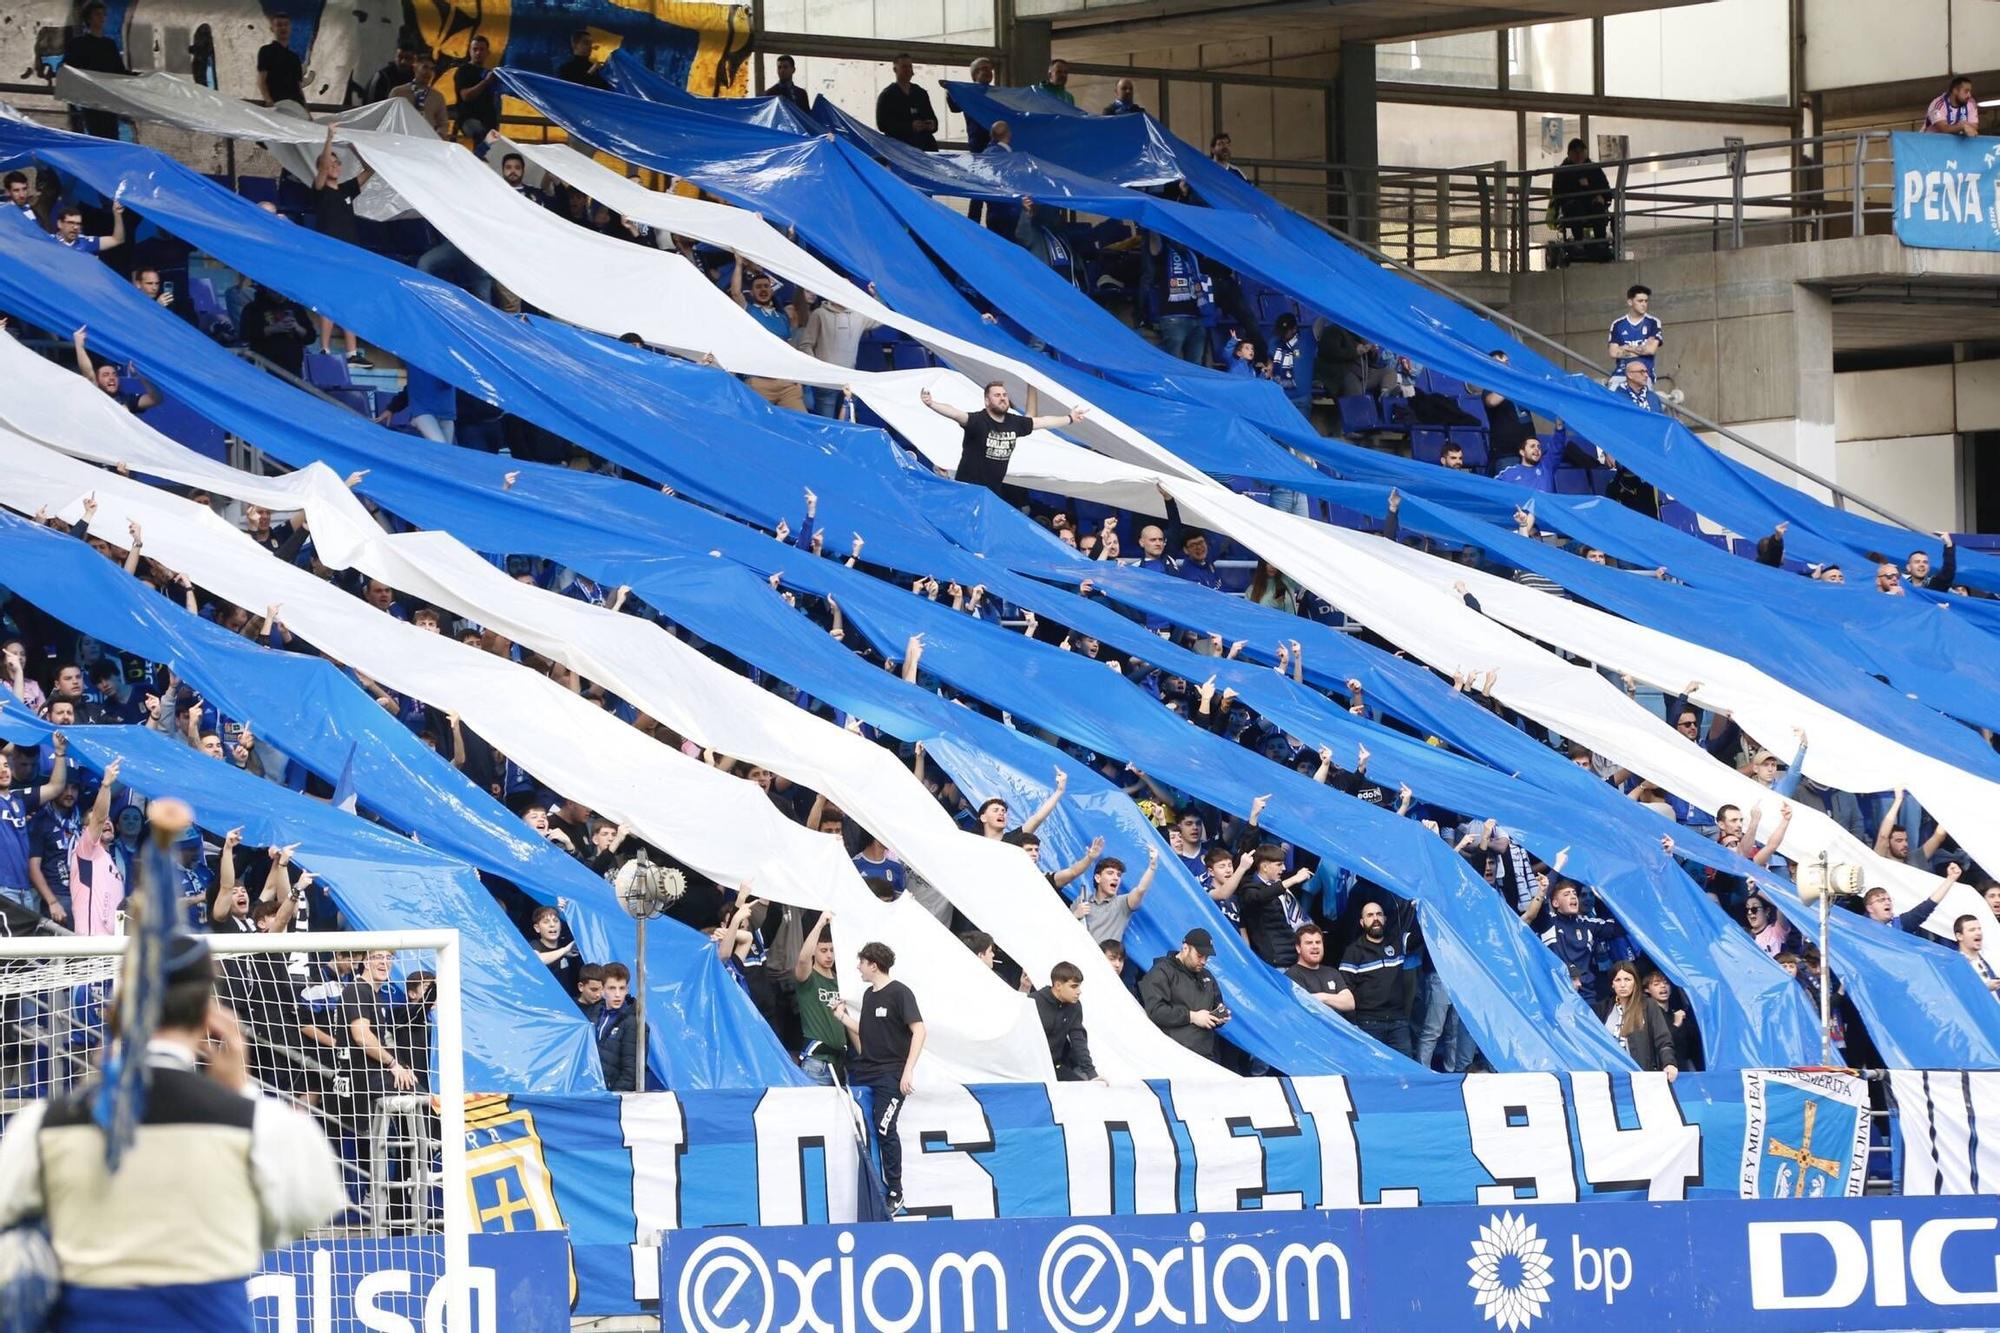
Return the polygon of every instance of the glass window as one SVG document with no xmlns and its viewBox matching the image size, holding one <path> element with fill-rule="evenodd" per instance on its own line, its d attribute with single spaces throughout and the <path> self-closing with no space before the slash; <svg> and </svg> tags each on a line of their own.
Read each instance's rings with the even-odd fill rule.
<svg viewBox="0 0 2000 1333">
<path fill-rule="evenodd" d="M 1422 103 L 1383 103 L 1378 106 L 1378 155 L 1383 166 L 1442 168 L 1472 165 L 1483 166 L 1496 161 L 1518 166 L 1517 113 L 1508 111 L 1446 107 Z"/>
<path fill-rule="evenodd" d="M 1789 96 L 1789 0 L 1713 0 L 1700 6 L 1609 16 L 1604 19 L 1605 93 L 1610 96 L 1709 102 L 1787 103 Z"/>
<path fill-rule="evenodd" d="M 876 99 L 882 88 L 895 80 L 891 64 L 884 62 L 801 56 L 797 58 L 796 84 L 812 99 L 822 94 L 849 114 L 871 126 L 875 124 Z M 965 67 L 920 64 L 914 65 L 913 82 L 925 89 L 941 119 L 936 137 L 946 145 L 964 146 L 966 135 L 964 117 L 948 107 L 942 81 L 967 79 Z"/>
<path fill-rule="evenodd" d="M 763 0 L 762 24 L 766 30 L 818 35 L 932 42 L 991 43 L 994 39 L 994 0 Z"/>
<path fill-rule="evenodd" d="M 1532 25 L 1508 30 L 1509 81 L 1512 89 L 1568 94 L 1587 95 L 1593 93 L 1592 24 L 1588 19 Z"/>
<path fill-rule="evenodd" d="M 1417 83 L 1467 87 L 1494 88 L 1498 87 L 1498 44 L 1494 32 L 1486 31 L 1410 41 L 1379 43 L 1375 48 L 1378 81 L 1397 83 Z"/>
</svg>

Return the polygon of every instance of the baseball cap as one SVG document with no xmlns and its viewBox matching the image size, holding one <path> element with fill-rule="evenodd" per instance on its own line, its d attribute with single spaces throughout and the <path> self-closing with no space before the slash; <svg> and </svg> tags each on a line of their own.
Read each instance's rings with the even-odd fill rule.
<svg viewBox="0 0 2000 1333">
<path fill-rule="evenodd" d="M 1198 927 L 1190 930 L 1184 937 L 1182 945 L 1193 947 L 1201 957 L 1206 958 L 1214 956 L 1216 950 L 1212 937 L 1207 929 Z"/>
</svg>

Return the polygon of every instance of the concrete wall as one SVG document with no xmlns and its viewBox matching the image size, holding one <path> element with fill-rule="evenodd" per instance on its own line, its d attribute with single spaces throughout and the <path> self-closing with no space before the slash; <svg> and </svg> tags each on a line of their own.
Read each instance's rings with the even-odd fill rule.
<svg viewBox="0 0 2000 1333">
<path fill-rule="evenodd" d="M 1798 281 L 1796 247 L 1762 247 L 1743 251 L 1673 256 L 1626 264 L 1590 265 L 1516 276 L 1508 314 L 1580 352 L 1604 360 L 1608 326 L 1624 313 L 1624 292 L 1637 282 L 1653 288 L 1652 311 L 1665 325 L 1664 345 L 1657 361 L 1657 376 L 1685 393 L 1688 408 L 1725 424 L 1796 418 L 1831 424 L 1831 316 L 1826 297 Z"/>
</svg>

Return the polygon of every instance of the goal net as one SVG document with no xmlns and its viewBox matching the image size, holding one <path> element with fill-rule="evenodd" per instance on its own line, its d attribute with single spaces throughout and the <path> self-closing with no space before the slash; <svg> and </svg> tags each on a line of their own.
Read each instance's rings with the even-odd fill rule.
<svg viewBox="0 0 2000 1333">
<path fill-rule="evenodd" d="M 345 1333 L 349 1330 L 390 1329 L 483 1333 L 492 1326 L 488 1310 L 475 1322 L 467 1290 L 469 1212 L 466 1179 L 458 937 L 456 931 L 214 934 L 218 996 L 234 1010 L 245 1032 L 251 1071 L 265 1095 L 281 1098 L 315 1116 L 340 1159 L 349 1205 L 304 1242 L 270 1253 L 249 1288 L 257 1327 L 270 1333 Z M 122 938 L 44 937 L 0 939 L 0 1127 L 24 1106 L 78 1088 L 100 1069 L 126 942 Z"/>
</svg>

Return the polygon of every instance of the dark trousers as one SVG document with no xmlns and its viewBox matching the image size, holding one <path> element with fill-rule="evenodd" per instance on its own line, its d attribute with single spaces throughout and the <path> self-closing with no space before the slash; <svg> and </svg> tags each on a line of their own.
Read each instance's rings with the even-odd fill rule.
<svg viewBox="0 0 2000 1333">
<path fill-rule="evenodd" d="M 892 1196 L 901 1195 L 902 1152 L 896 1124 L 905 1101 L 898 1082 L 866 1083 L 871 1110 L 870 1126 L 880 1158 L 882 1177 L 885 1191 Z"/>
<path fill-rule="evenodd" d="M 1415 1059 L 1415 1047 L 1411 1025 L 1407 1018 L 1373 1019 L 1357 1021 L 1356 1026 L 1388 1047 L 1411 1059 Z"/>
</svg>

